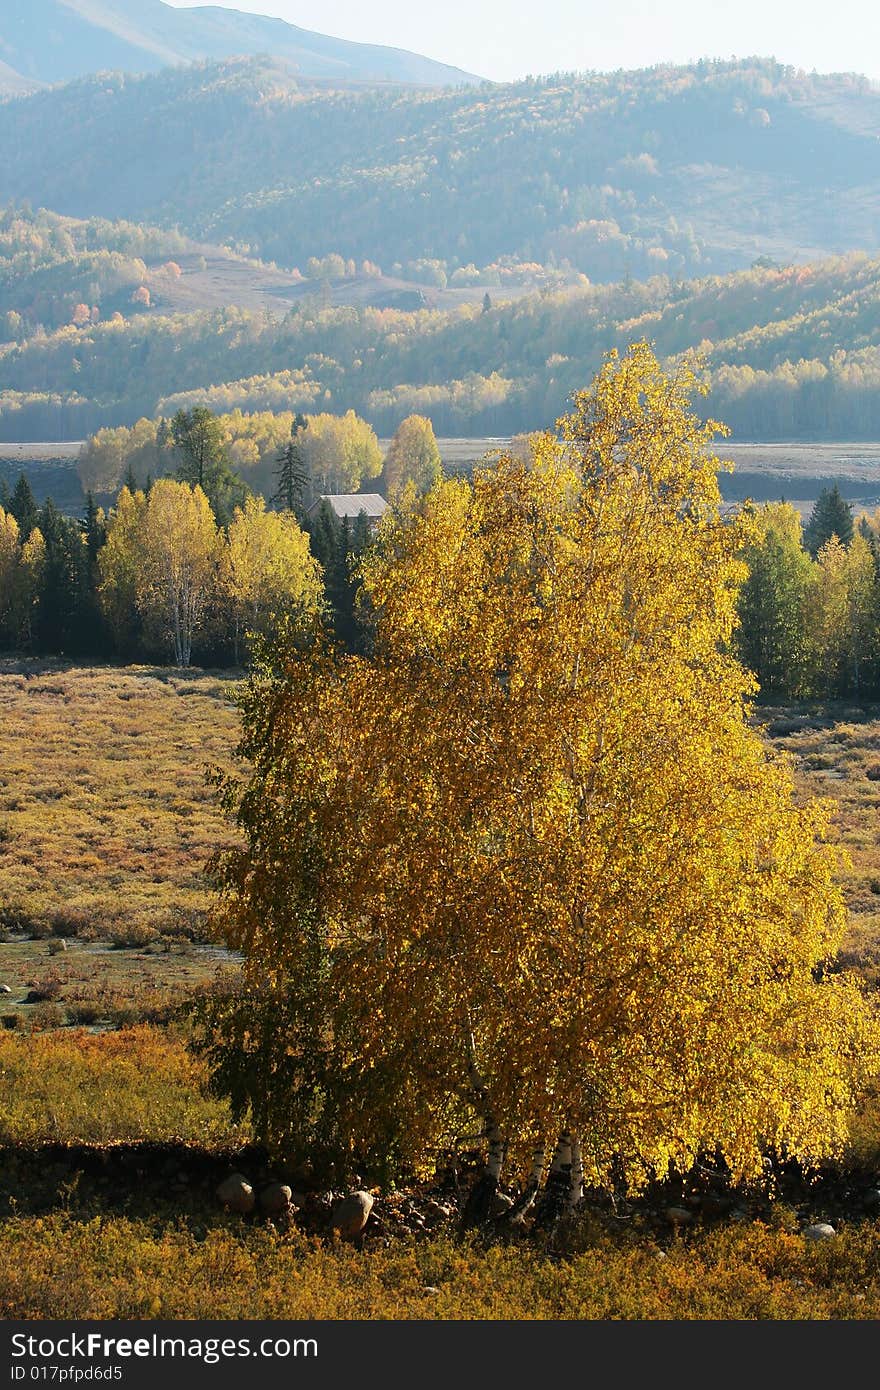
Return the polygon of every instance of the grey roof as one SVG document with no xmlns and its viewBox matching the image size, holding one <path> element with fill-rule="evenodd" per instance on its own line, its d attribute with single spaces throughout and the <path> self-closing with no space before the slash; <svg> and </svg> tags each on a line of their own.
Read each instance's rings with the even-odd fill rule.
<svg viewBox="0 0 880 1390">
<path fill-rule="evenodd" d="M 309 509 L 310 514 L 318 510 L 322 502 L 327 502 L 339 519 L 347 518 L 355 520 L 362 511 L 372 520 L 381 518 L 389 507 L 387 502 L 379 493 L 365 493 L 363 494 L 332 494 L 319 496 Z"/>
</svg>

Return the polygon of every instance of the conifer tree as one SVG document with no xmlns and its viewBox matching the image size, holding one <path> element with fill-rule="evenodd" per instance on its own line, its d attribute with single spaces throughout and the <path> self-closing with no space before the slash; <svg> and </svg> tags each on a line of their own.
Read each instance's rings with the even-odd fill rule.
<svg viewBox="0 0 880 1390">
<path fill-rule="evenodd" d="M 60 513 L 52 500 L 48 499 L 39 513 L 38 526 L 45 547 L 39 596 L 34 624 L 35 641 L 45 651 L 62 654 L 82 653 L 90 641 L 88 614 L 91 591 L 87 548 L 80 526 Z"/>
<path fill-rule="evenodd" d="M 23 543 L 34 529 L 38 524 L 39 518 L 39 511 L 28 480 L 25 474 L 21 473 L 12 492 L 8 509 L 16 520 Z"/>
<path fill-rule="evenodd" d="M 776 503 L 759 508 L 755 516 L 755 532 L 744 552 L 748 575 L 740 590 L 737 604 L 740 620 L 737 641 L 740 658 L 757 678 L 762 690 L 768 693 L 800 695 L 808 678 L 812 624 L 810 605 L 813 566 L 801 543 L 801 522 L 797 511 L 788 504 Z"/>
<path fill-rule="evenodd" d="M 249 491 L 230 465 L 221 425 L 217 416 L 206 407 L 197 406 L 189 410 L 179 410 L 171 421 L 170 429 L 178 457 L 177 478 L 192 488 L 199 487 L 208 500 L 216 520 L 222 525 L 229 524 L 236 506 L 242 506 Z"/>
<path fill-rule="evenodd" d="M 279 466 L 277 473 L 278 487 L 271 504 L 278 505 L 301 520 L 304 514 L 306 498 L 309 487 L 309 472 L 298 436 L 309 426 L 304 414 L 297 413 L 291 427 L 291 436 L 277 460 Z"/>
<path fill-rule="evenodd" d="M 823 488 L 813 508 L 804 533 L 804 545 L 815 560 L 825 544 L 835 535 L 844 547 L 849 547 L 853 534 L 852 506 L 844 500 L 840 492 L 838 484 L 834 483 L 831 487 Z"/>
</svg>

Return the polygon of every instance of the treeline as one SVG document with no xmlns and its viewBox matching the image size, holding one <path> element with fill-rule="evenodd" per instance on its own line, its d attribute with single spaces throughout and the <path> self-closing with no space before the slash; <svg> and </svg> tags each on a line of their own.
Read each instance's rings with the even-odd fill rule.
<svg viewBox="0 0 880 1390">
<path fill-rule="evenodd" d="M 12 492 L 0 483 L 0 646 L 58 654 L 121 659 L 172 660 L 176 665 L 241 663 L 251 636 L 321 617 L 349 651 L 369 646 L 369 620 L 358 604 L 358 563 L 373 538 L 366 515 L 340 520 L 326 501 L 314 507 L 304 445 L 312 425 L 296 416 L 275 462 L 273 510 L 231 468 L 220 420 L 197 410 L 168 428 L 177 441 L 177 477 L 147 478 L 140 487 L 132 469 L 106 514 L 89 493 L 85 514 L 78 521 L 62 516 L 50 500 L 38 509 L 23 474 Z M 856 519 L 835 485 L 821 493 L 805 528 L 796 509 L 783 502 L 750 507 L 750 540 L 742 555 L 746 570 L 738 597 L 737 656 L 754 672 L 764 697 L 880 699 L 880 512 Z M 424 492 L 442 476 L 430 422 L 414 417 L 401 426 L 383 463 L 383 481 L 392 495 L 407 486 Z"/>
<path fill-rule="evenodd" d="M 267 511 L 262 498 L 247 497 L 226 526 L 220 526 L 201 487 L 161 478 L 146 491 L 122 489 L 107 516 L 89 500 L 86 516 L 80 522 L 62 516 L 50 501 L 37 510 L 23 480 L 0 508 L 0 644 L 12 649 L 101 659 L 169 661 L 184 668 L 195 658 L 210 664 L 240 664 L 251 634 L 268 633 L 287 621 L 302 625 L 325 610 L 331 618 L 321 567 L 310 548 L 309 538 L 291 513 Z M 332 566 L 344 563 L 335 533 L 329 554 L 323 531 L 318 535 L 331 571 L 331 585 L 340 581 Z"/>
<path fill-rule="evenodd" d="M 693 349 L 703 354 L 711 391 L 706 410 L 729 423 L 739 438 L 880 438 L 880 260 L 856 254 L 817 265 L 784 268 L 762 265 L 736 275 L 685 283 L 662 275 L 648 281 L 537 294 L 493 306 L 467 305 L 449 312 L 322 306 L 318 297 L 307 298 L 281 319 L 236 308 L 177 315 L 141 312 L 123 321 L 88 321 L 1 345 L 0 438 L 81 438 L 107 426 L 127 425 L 203 404 L 218 413 L 357 412 L 380 434 L 390 435 L 408 414 L 429 415 L 441 434 L 510 434 L 550 425 L 563 413 L 568 399 L 611 343 L 623 351 L 633 339 L 648 338 L 669 363 Z"/>
<path fill-rule="evenodd" d="M 0 163 L 6 195 L 83 216 L 103 215 L 162 223 L 293 268 L 336 252 L 341 258 L 390 264 L 437 260 L 450 278 L 460 268 L 496 264 L 503 255 L 548 265 L 566 260 L 593 280 L 615 281 L 664 271 L 677 276 L 733 271 L 756 243 L 788 248 L 875 245 L 874 207 L 869 190 L 877 176 L 876 93 L 865 79 L 808 75 L 771 61 L 709 62 L 631 72 L 564 74 L 512 84 L 445 90 L 366 89 L 344 91 L 302 87 L 276 63 L 258 59 L 169 70 L 142 78 L 106 73 L 0 107 Z"/>
<path fill-rule="evenodd" d="M 749 570 L 739 594 L 738 655 L 757 677 L 763 696 L 791 698 L 835 698 L 880 699 L 880 512 L 855 519 L 836 486 L 822 491 L 805 528 L 797 511 L 787 503 L 770 503 L 753 511 L 754 537 L 742 556 Z"/>
<path fill-rule="evenodd" d="M 85 443 L 78 465 L 83 489 L 100 494 L 114 493 L 125 479 L 132 488 L 174 472 L 178 465 L 180 422 L 195 419 L 212 421 L 212 448 L 221 454 L 251 491 L 272 497 L 280 457 L 299 421 L 305 421 L 297 446 L 305 476 L 303 503 L 307 504 L 323 493 L 358 492 L 363 484 L 381 475 L 384 459 L 376 434 L 353 410 L 340 417 L 325 413 L 306 416 L 290 411 L 245 415 L 239 410 L 219 417 L 202 405 L 190 410 L 178 410 L 173 417 L 156 420 L 139 419 L 132 428 L 119 427 L 100 430 Z"/>
<path fill-rule="evenodd" d="M 259 436 L 272 463 L 270 505 L 250 488 L 236 467 L 224 424 L 202 407 L 193 409 L 132 437 L 123 483 L 106 513 L 89 490 L 83 518 L 65 518 L 50 499 L 39 509 L 23 474 L 12 491 L 0 481 L 0 644 L 8 648 L 96 658 L 168 660 L 185 667 L 195 658 L 213 664 L 241 663 L 252 636 L 321 618 L 347 648 L 357 651 L 369 638 L 357 608 L 357 562 L 372 538 L 365 512 L 341 519 L 322 496 L 330 475 L 353 483 L 367 464 L 392 495 L 407 486 L 424 491 L 440 476 L 440 460 L 430 422 L 416 416 L 402 423 L 384 459 L 372 431 L 355 417 L 289 417 L 282 431 Z M 245 455 L 257 436 L 251 433 L 236 441 Z M 105 453 L 120 467 L 124 458 L 104 441 Z"/>
</svg>

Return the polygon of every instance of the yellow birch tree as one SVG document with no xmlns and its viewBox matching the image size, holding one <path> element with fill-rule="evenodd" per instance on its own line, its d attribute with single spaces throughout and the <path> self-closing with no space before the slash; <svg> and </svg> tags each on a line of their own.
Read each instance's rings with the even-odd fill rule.
<svg viewBox="0 0 880 1390">
<path fill-rule="evenodd" d="M 823 968 L 837 953 L 845 916 L 823 804 L 798 805 L 789 769 L 748 723 L 751 679 L 729 654 L 744 523 L 722 522 L 711 425 L 693 415 L 691 374 L 664 375 L 649 348 L 640 343 L 607 364 L 552 434 L 535 441 L 529 462 L 503 456 L 466 482 L 445 482 L 388 521 L 363 565 L 363 586 L 375 618 L 376 652 L 369 658 L 281 650 L 254 673 L 243 703 L 248 782 L 226 784 L 226 801 L 244 833 L 244 846 L 220 857 L 221 921 L 245 957 L 245 993 L 215 1014 L 211 1052 L 218 1079 L 275 1147 L 327 1145 L 356 1162 L 383 1151 L 415 1166 L 477 1115 L 490 1143 L 490 1191 L 506 1149 L 534 1190 L 550 1153 L 571 1169 L 574 1199 L 583 1181 L 605 1187 L 687 1169 L 701 1152 L 722 1154 L 734 1179 L 757 1177 L 771 1148 L 809 1164 L 842 1149 L 855 1096 L 878 1063 L 877 1019 L 853 982 Z"/>
</svg>

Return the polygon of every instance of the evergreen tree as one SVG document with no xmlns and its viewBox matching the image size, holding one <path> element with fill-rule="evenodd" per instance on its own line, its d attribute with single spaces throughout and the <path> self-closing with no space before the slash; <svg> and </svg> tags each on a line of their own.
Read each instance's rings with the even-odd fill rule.
<svg viewBox="0 0 880 1390">
<path fill-rule="evenodd" d="M 6 477 L 0 478 L 0 509 L 9 513 L 11 502 L 11 495 Z"/>
<path fill-rule="evenodd" d="M 90 489 L 87 494 L 85 515 L 78 523 L 84 541 L 85 551 L 85 566 L 80 575 L 77 625 L 81 638 L 89 650 L 99 655 L 109 655 L 113 647 L 109 630 L 98 600 L 97 590 L 100 580 L 99 553 L 106 542 L 107 524 L 103 510 L 96 505 L 93 494 Z"/>
<path fill-rule="evenodd" d="M 17 521 L 23 543 L 38 524 L 39 511 L 26 475 L 21 472 L 11 496 L 8 509 Z"/>
<path fill-rule="evenodd" d="M 89 631 L 89 611 L 92 592 L 89 582 L 88 550 L 79 525 L 62 515 L 49 498 L 39 513 L 38 524 L 45 546 L 40 589 L 34 625 L 34 637 L 37 645 L 45 651 L 60 654 L 72 654 L 88 650 L 95 633 Z"/>
<path fill-rule="evenodd" d="M 96 504 L 93 493 L 89 490 L 86 497 L 86 511 L 79 524 L 85 538 L 90 579 L 94 579 L 96 571 L 98 554 L 106 539 L 106 523 L 103 512 Z"/>
<path fill-rule="evenodd" d="M 305 501 L 310 481 L 308 468 L 298 435 L 307 429 L 308 421 L 304 415 L 298 412 L 291 427 L 291 437 L 277 460 L 279 467 L 277 471 L 278 488 L 271 502 L 292 513 L 301 520 L 304 513 Z"/>
<path fill-rule="evenodd" d="M 804 533 L 804 544 L 814 560 L 832 535 L 836 535 L 844 547 L 848 547 L 852 539 L 853 529 L 852 506 L 843 499 L 837 483 L 823 489 L 814 505 Z"/>
<path fill-rule="evenodd" d="M 801 524 L 797 511 L 787 503 L 765 505 L 757 514 L 762 534 L 744 552 L 749 573 L 738 595 L 739 630 L 738 644 L 740 660 L 755 673 L 763 692 L 799 695 L 807 678 L 810 648 L 810 599 L 813 566 L 801 543 Z"/>
<path fill-rule="evenodd" d="M 198 485 L 207 497 L 216 520 L 222 525 L 229 524 L 236 506 L 242 506 L 249 491 L 230 465 L 221 424 L 217 416 L 206 407 L 197 406 L 189 410 L 178 411 L 171 421 L 170 428 L 178 458 L 177 479 L 194 487 Z"/>
</svg>

